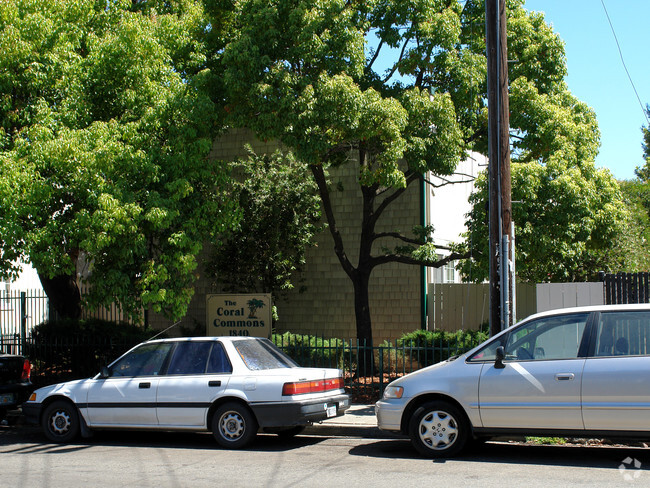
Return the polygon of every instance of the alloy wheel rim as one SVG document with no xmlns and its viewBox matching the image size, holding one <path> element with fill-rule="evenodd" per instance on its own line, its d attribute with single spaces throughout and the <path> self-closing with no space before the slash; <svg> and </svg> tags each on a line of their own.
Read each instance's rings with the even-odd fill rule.
<svg viewBox="0 0 650 488">
<path fill-rule="evenodd" d="M 433 450 L 445 450 L 452 446 L 458 437 L 458 425 L 454 417 L 448 413 L 443 411 L 432 411 L 423 417 L 419 424 L 418 429 L 419 436 L 424 445 Z"/>
</svg>

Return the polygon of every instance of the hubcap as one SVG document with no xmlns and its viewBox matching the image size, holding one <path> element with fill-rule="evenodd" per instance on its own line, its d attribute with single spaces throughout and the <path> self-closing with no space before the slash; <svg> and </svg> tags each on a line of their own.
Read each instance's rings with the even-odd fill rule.
<svg viewBox="0 0 650 488">
<path fill-rule="evenodd" d="M 458 434 L 458 426 L 456 420 L 446 412 L 442 411 L 433 411 L 425 415 L 420 422 L 418 430 L 420 438 L 425 445 L 431 449 L 436 450 L 443 450 L 448 448 L 456 441 Z"/>
<path fill-rule="evenodd" d="M 63 411 L 57 411 L 51 416 L 50 421 L 50 425 L 52 432 L 58 435 L 62 435 L 70 430 L 71 424 L 70 417 L 67 412 Z"/>
<path fill-rule="evenodd" d="M 244 419 L 236 412 L 230 411 L 223 414 L 220 419 L 219 424 L 221 435 L 228 440 L 234 441 L 241 437 L 244 433 L 245 427 Z"/>
</svg>

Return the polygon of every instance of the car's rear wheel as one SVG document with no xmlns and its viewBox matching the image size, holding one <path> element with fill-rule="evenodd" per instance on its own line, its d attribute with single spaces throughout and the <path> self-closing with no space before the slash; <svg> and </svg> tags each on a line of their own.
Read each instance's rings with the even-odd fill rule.
<svg viewBox="0 0 650 488">
<path fill-rule="evenodd" d="M 60 400 L 52 403 L 44 411 L 42 419 L 42 425 L 45 435 L 50 441 L 60 443 L 70 442 L 78 436 L 80 430 L 79 415 L 77 409 L 71 402 Z"/>
<path fill-rule="evenodd" d="M 218 444 L 223 447 L 231 449 L 236 449 L 243 448 L 252 441 L 256 434 L 258 429 L 257 421 L 251 411 L 244 405 L 234 402 L 229 402 L 220 406 L 215 412 L 212 419 L 212 432 Z"/>
<path fill-rule="evenodd" d="M 450 457 L 461 451 L 466 444 L 469 434 L 469 424 L 462 412 L 453 405 L 443 401 L 432 401 L 421 406 L 414 412 L 409 424 L 409 434 L 413 445 L 423 456 L 431 458 L 438 457 Z"/>
</svg>

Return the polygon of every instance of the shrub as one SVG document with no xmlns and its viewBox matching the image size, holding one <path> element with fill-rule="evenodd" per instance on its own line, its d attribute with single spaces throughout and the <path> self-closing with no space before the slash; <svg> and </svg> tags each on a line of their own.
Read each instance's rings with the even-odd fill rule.
<svg viewBox="0 0 650 488">
<path fill-rule="evenodd" d="M 37 325 L 32 331 L 26 342 L 26 354 L 35 366 L 34 381 L 38 385 L 92 376 L 97 373 L 102 366 L 107 364 L 135 345 L 152 337 L 156 333 L 151 330 L 124 323 L 118 323 L 95 319 L 77 320 L 65 320 L 46 322 Z"/>
<path fill-rule="evenodd" d="M 282 334 L 272 333 L 272 339 L 273 343 L 280 348 L 290 357 L 301 366 L 306 367 L 316 367 L 343 368 L 344 355 L 346 343 L 343 340 L 334 338 L 330 339 L 309 335 L 295 334 L 288 332 Z"/>
<path fill-rule="evenodd" d="M 457 354 L 463 353 L 475 347 L 489 338 L 487 332 L 472 330 L 465 331 L 461 330 L 453 332 L 443 331 L 438 330 L 434 331 L 417 330 L 403 335 L 396 342 L 397 347 L 401 349 L 403 355 L 417 361 L 420 367 L 424 367 L 439 362 Z"/>
</svg>

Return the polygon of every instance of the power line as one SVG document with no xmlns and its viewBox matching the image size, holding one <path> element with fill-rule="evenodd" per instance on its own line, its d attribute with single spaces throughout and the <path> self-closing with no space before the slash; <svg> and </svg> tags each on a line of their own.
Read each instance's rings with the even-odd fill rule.
<svg viewBox="0 0 650 488">
<path fill-rule="evenodd" d="M 640 98 L 636 88 L 624 60 L 621 48 L 616 34 L 612 23 L 605 5 L 604 0 L 601 0 L 601 3 L 606 15 L 609 24 L 615 40 L 619 53 L 619 55 L 626 73 L 636 96 L 645 118 L 650 127 L 650 119 L 648 118 L 648 114 Z"/>
</svg>

